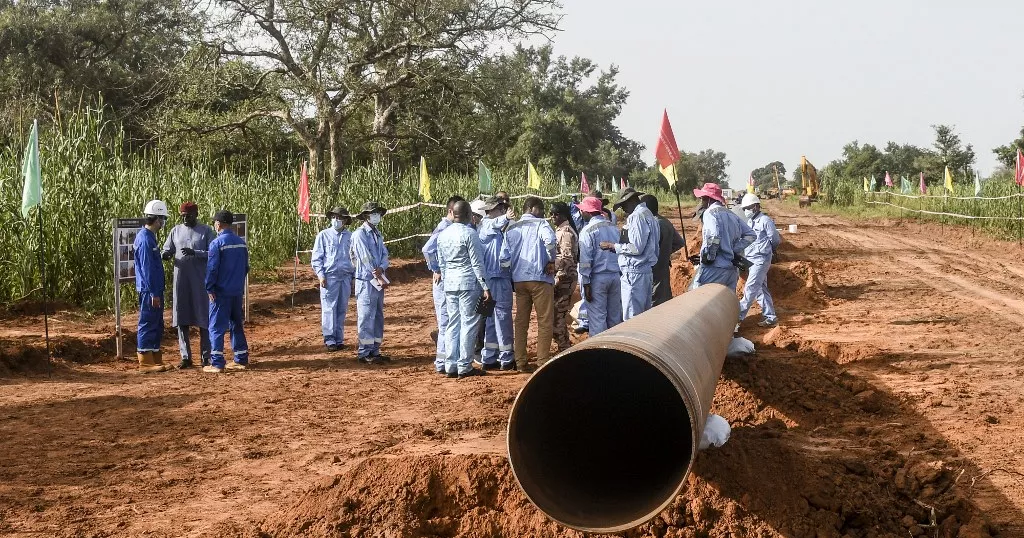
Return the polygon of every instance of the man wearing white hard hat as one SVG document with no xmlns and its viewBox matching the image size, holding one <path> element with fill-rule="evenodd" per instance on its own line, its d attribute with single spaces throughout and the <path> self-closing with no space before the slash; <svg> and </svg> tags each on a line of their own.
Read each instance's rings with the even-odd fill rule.
<svg viewBox="0 0 1024 538">
<path fill-rule="evenodd" d="M 763 327 L 776 326 L 777 318 L 772 299 L 767 286 L 767 276 L 773 255 L 781 240 L 773 219 L 761 212 L 759 197 L 749 192 L 743 196 L 741 206 L 747 219 L 748 226 L 754 231 L 756 238 L 745 250 L 745 256 L 752 264 L 748 273 L 740 306 L 739 321 L 742 322 L 755 299 L 761 308 L 763 320 L 757 325 Z"/>
<path fill-rule="evenodd" d="M 152 200 L 144 207 L 145 226 L 141 228 L 134 241 L 134 259 L 137 289 L 140 301 L 137 337 L 137 355 L 140 373 L 161 372 L 174 368 L 170 365 L 164 365 L 160 347 L 163 334 L 163 324 L 165 277 L 156 235 L 166 222 L 168 215 L 166 204 L 159 200 Z"/>
</svg>

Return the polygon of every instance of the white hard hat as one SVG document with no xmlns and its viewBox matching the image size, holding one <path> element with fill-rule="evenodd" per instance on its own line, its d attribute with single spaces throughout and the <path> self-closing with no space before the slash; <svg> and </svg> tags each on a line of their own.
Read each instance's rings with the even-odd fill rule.
<svg viewBox="0 0 1024 538">
<path fill-rule="evenodd" d="M 152 200 L 145 205 L 144 214 L 150 216 L 160 216 L 167 217 L 169 216 L 166 204 L 160 200 Z"/>
<path fill-rule="evenodd" d="M 471 202 L 470 206 L 472 212 L 478 216 L 482 217 L 486 217 L 486 213 L 484 209 L 486 202 L 478 199 Z"/>
<path fill-rule="evenodd" d="M 760 201 L 758 197 L 752 193 L 746 193 L 743 197 L 740 206 L 745 209 L 752 206 L 756 204 L 760 204 Z"/>
</svg>

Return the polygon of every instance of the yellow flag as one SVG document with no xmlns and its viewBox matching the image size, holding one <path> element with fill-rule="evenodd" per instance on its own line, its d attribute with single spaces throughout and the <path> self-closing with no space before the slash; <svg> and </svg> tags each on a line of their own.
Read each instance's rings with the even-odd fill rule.
<svg viewBox="0 0 1024 538">
<path fill-rule="evenodd" d="M 677 179 L 674 164 L 671 164 L 665 167 L 659 167 L 661 173 L 666 179 L 670 188 L 675 184 Z"/>
<path fill-rule="evenodd" d="M 541 176 L 537 171 L 532 163 L 528 161 L 528 188 L 539 190 L 541 186 Z"/>
<path fill-rule="evenodd" d="M 869 181 L 867 177 L 864 177 L 863 182 L 863 188 L 864 192 L 869 192 L 870 190 Z"/>
<path fill-rule="evenodd" d="M 425 159 L 425 157 L 421 156 L 420 169 L 420 178 L 419 193 L 423 201 L 427 202 L 431 202 L 432 200 L 430 188 L 430 180 Z"/>
<path fill-rule="evenodd" d="M 954 192 L 952 176 L 948 167 L 948 165 L 945 169 L 945 187 L 950 193 Z"/>
</svg>

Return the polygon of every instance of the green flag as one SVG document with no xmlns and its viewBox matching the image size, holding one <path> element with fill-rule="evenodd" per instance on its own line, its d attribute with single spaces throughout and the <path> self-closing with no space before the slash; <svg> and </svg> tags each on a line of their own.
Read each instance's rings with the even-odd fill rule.
<svg viewBox="0 0 1024 538">
<path fill-rule="evenodd" d="M 38 140 L 38 123 L 34 120 L 28 145 L 25 151 L 23 163 L 24 187 L 22 205 L 22 211 L 23 217 L 27 219 L 31 208 L 42 204 L 42 192 L 40 162 Z"/>
<path fill-rule="evenodd" d="M 484 164 L 482 160 L 478 160 L 478 167 L 479 189 L 480 193 L 491 193 L 492 187 L 492 177 L 491 172 Z"/>
<path fill-rule="evenodd" d="M 566 188 L 566 182 L 564 172 L 564 170 L 560 172 L 560 192 L 565 192 Z"/>
<path fill-rule="evenodd" d="M 910 180 L 905 176 L 901 177 L 901 192 L 905 194 L 910 193 L 912 188 Z"/>
<path fill-rule="evenodd" d="M 611 182 L 611 186 L 610 188 L 612 193 L 618 193 L 619 189 L 618 190 L 618 185 L 615 177 L 613 176 L 610 181 Z"/>
</svg>

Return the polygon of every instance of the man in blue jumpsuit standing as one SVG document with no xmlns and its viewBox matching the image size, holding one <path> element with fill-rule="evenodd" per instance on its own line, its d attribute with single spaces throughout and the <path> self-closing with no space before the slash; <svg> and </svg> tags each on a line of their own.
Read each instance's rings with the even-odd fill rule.
<svg viewBox="0 0 1024 538">
<path fill-rule="evenodd" d="M 351 255 L 355 273 L 355 288 L 357 304 L 358 349 L 357 358 L 360 363 L 377 364 L 386 362 L 390 359 L 380 353 L 384 330 L 384 290 L 390 285 L 384 273 L 389 266 L 389 254 L 378 226 L 387 210 L 379 202 L 371 201 L 364 204 L 358 218 L 365 222 L 353 233 L 352 240 Z"/>
<path fill-rule="evenodd" d="M 432 296 L 433 300 L 437 325 L 436 351 L 434 364 L 436 372 L 443 373 L 445 360 L 447 353 L 445 336 L 448 320 L 444 287 L 437 257 L 437 241 L 440 233 L 444 231 L 454 220 L 452 212 L 455 204 L 460 201 L 464 201 L 463 197 L 453 194 L 446 203 L 447 213 L 437 225 L 421 251 L 426 261 L 427 267 L 433 274 Z"/>
<path fill-rule="evenodd" d="M 335 207 L 325 214 L 331 223 L 330 227 L 319 232 L 314 243 L 311 262 L 311 266 L 319 281 L 322 313 L 322 333 L 327 351 L 334 352 L 344 349 L 344 324 L 352 288 L 352 279 L 354 270 L 351 259 L 351 232 L 346 228 L 352 221 L 349 211 L 343 207 Z"/>
<path fill-rule="evenodd" d="M 438 259 L 443 278 L 449 322 L 445 336 L 448 353 L 445 362 L 446 375 L 450 378 L 462 378 L 485 374 L 483 370 L 474 369 L 472 365 L 480 319 L 480 315 L 477 311 L 481 296 L 487 301 L 491 298 L 485 275 L 482 248 L 477 231 L 470 226 L 471 216 L 471 205 L 464 201 L 460 201 L 453 205 L 453 223 L 438 237 Z"/>
<path fill-rule="evenodd" d="M 163 322 L 165 282 L 164 270 L 159 249 L 157 245 L 156 235 L 166 222 L 168 215 L 166 204 L 159 200 L 152 200 L 144 207 L 145 225 L 138 232 L 134 244 L 136 287 L 139 294 L 140 304 L 137 338 L 137 355 L 140 373 L 153 373 L 174 369 L 171 365 L 163 364 L 160 346 L 163 334 Z"/>
<path fill-rule="evenodd" d="M 226 210 L 219 210 L 214 217 L 214 227 L 218 235 L 210 244 L 207 264 L 206 287 L 210 303 L 211 364 L 203 368 L 204 373 L 222 373 L 224 369 L 245 370 L 249 362 L 249 354 L 244 329 L 244 309 L 243 300 L 246 279 L 249 269 L 249 256 L 246 242 L 232 231 L 233 214 Z M 224 351 L 224 335 L 230 332 L 233 361 L 226 365 Z"/>
<path fill-rule="evenodd" d="M 698 210 L 698 215 L 702 221 L 702 243 L 699 255 L 694 256 L 691 260 L 697 267 L 697 274 L 692 287 L 713 283 L 721 284 L 733 290 L 737 287 L 739 272 L 737 265 L 743 251 L 755 238 L 755 234 L 745 222 L 727 208 L 720 186 L 714 183 L 707 183 L 701 188 L 693 190 L 694 196 L 701 200 L 701 206 Z"/>
<path fill-rule="evenodd" d="M 622 208 L 628 215 L 625 228 L 625 242 L 601 242 L 602 249 L 615 251 L 619 256 L 619 267 L 622 272 L 621 283 L 621 291 L 623 320 L 628 320 L 650 309 L 652 304 L 653 278 L 653 267 L 657 263 L 660 238 L 660 226 L 652 213 L 640 199 L 643 194 L 631 188 L 626 188 L 620 193 L 620 197 L 614 208 Z"/>
<path fill-rule="evenodd" d="M 510 267 L 501 265 L 500 259 L 505 229 L 515 216 L 504 199 L 496 196 L 487 200 L 484 206 L 487 216 L 481 221 L 478 232 L 482 244 L 485 274 L 490 291 L 495 302 L 494 314 L 485 320 L 484 347 L 481 358 L 484 371 L 499 368 L 510 370 L 514 368 L 512 311 L 513 307 L 513 295 Z"/>
<path fill-rule="evenodd" d="M 773 220 L 762 212 L 760 202 L 756 194 L 746 193 L 740 205 L 748 219 L 747 223 L 755 233 L 756 239 L 745 249 L 745 256 L 752 264 L 745 282 L 743 297 L 740 302 L 739 321 L 742 323 L 755 299 L 760 305 L 763 319 L 758 325 L 762 327 L 771 327 L 777 324 L 777 318 L 772 299 L 767 286 L 767 275 L 771 265 L 773 255 L 781 240 Z"/>
<path fill-rule="evenodd" d="M 585 224 L 579 235 L 579 245 L 580 255 L 578 271 L 583 295 L 588 306 L 589 330 L 592 337 L 622 322 L 622 303 L 618 261 L 614 252 L 599 248 L 602 242 L 616 242 L 619 238 L 619 231 L 605 216 L 600 200 L 593 197 L 587 197 L 577 205 Z"/>
</svg>

